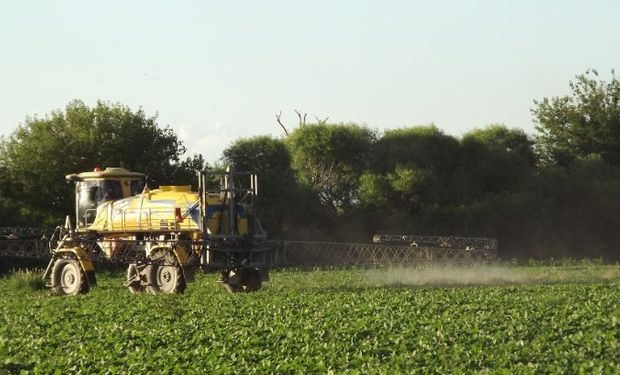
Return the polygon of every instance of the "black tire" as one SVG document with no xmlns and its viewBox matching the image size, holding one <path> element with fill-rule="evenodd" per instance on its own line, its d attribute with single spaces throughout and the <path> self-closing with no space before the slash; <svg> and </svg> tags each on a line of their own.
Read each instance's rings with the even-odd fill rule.
<svg viewBox="0 0 620 375">
<path fill-rule="evenodd" d="M 134 279 L 134 281 L 128 285 L 129 292 L 133 294 L 137 294 L 145 292 L 146 290 L 145 286 L 141 284 L 140 277 L 140 273 L 135 264 L 130 264 L 127 269 L 127 281 Z"/>
<path fill-rule="evenodd" d="M 237 293 L 243 291 L 243 287 L 239 285 L 232 285 L 227 283 L 223 283 L 224 287 L 226 290 L 228 292 L 232 294 Z"/>
<path fill-rule="evenodd" d="M 75 295 L 88 293 L 89 289 L 88 280 L 86 275 L 78 261 L 71 259 L 58 259 L 55 263 L 52 270 L 52 289 L 55 294 L 62 295 Z"/>
<path fill-rule="evenodd" d="M 146 284 L 145 291 L 151 294 L 158 294 L 160 291 L 157 283 L 156 276 L 156 265 L 147 265 L 144 270 L 144 272 L 146 279 Z"/>
<path fill-rule="evenodd" d="M 176 258 L 171 254 L 167 254 L 164 259 L 165 265 L 148 265 L 145 269 L 145 273 L 147 281 L 147 285 L 146 290 L 152 294 L 165 293 L 175 293 L 179 294 L 184 292 L 186 288 L 186 284 L 182 269 L 181 267 L 177 265 Z"/>
<path fill-rule="evenodd" d="M 262 278 L 260 273 L 257 269 L 253 268 L 245 268 L 238 271 L 239 273 L 240 279 L 238 279 L 232 284 L 227 282 L 228 280 L 222 281 L 225 288 L 229 293 L 248 292 L 254 292 L 259 290 L 262 286 Z"/>
<path fill-rule="evenodd" d="M 262 286 L 262 278 L 260 273 L 257 269 L 253 268 L 245 269 L 244 276 L 242 283 L 243 290 L 247 292 L 254 292 L 259 290 Z"/>
</svg>

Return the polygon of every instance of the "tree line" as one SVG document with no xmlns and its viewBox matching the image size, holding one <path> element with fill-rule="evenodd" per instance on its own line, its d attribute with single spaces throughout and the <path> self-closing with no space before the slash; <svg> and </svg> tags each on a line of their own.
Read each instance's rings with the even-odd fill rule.
<svg viewBox="0 0 620 375">
<path fill-rule="evenodd" d="M 537 133 L 530 135 L 520 129 L 494 124 L 470 131 L 459 137 L 449 135 L 433 125 L 407 127 L 381 132 L 359 124 L 333 124 L 317 119 L 317 123 L 302 122 L 283 137 L 259 136 L 237 140 L 227 147 L 218 165 L 207 165 L 201 155 L 182 158 L 186 150 L 171 128 L 158 126 L 157 118 L 121 105 L 101 102 L 91 109 L 80 101 L 70 102 L 64 110 L 55 111 L 43 118 L 29 118 L 9 137 L 0 141 L 0 226 L 26 226 L 57 225 L 65 214 L 72 212 L 71 186 L 64 183 L 63 176 L 71 172 L 91 170 L 93 165 L 119 166 L 148 173 L 152 184 L 194 184 L 195 170 L 229 165 L 238 170 L 253 170 L 259 174 L 260 219 L 272 238 L 369 242 L 374 233 L 389 233 L 495 237 L 499 239 L 501 257 L 527 259 L 602 257 L 609 260 L 619 260 L 620 189 L 620 83 L 613 74 L 609 83 L 600 79 L 596 71 L 587 71 L 570 82 L 571 95 L 535 100 L 532 111 Z"/>
</svg>

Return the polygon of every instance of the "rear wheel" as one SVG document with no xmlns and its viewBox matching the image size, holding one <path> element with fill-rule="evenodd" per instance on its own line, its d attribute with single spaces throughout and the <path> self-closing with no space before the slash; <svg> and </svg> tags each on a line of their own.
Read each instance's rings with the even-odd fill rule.
<svg viewBox="0 0 620 375">
<path fill-rule="evenodd" d="M 225 290 L 230 293 L 235 293 L 243 291 L 243 289 L 241 286 L 237 285 L 232 285 L 227 283 L 223 283 Z"/>
<path fill-rule="evenodd" d="M 61 295 L 74 295 L 87 293 L 89 290 L 88 279 L 77 260 L 69 259 L 58 259 L 54 265 L 52 271 L 52 289 L 54 293 Z"/>
<path fill-rule="evenodd" d="M 257 269 L 253 268 L 245 269 L 243 284 L 243 289 L 247 292 L 251 292 L 258 291 L 262 286 L 262 278 L 260 273 Z"/>
<path fill-rule="evenodd" d="M 262 277 L 259 271 L 254 268 L 241 268 L 236 271 L 232 270 L 225 273 L 221 281 L 223 282 L 225 288 L 229 293 L 246 292 L 251 292 L 258 291 L 262 286 Z"/>
</svg>

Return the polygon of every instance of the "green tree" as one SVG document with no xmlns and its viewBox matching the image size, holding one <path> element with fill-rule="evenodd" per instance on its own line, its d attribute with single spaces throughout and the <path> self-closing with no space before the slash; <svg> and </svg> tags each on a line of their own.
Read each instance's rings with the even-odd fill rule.
<svg viewBox="0 0 620 375">
<path fill-rule="evenodd" d="M 498 232 L 485 208 L 496 206 L 500 209 L 505 200 L 521 202 L 518 194 L 523 190 L 536 166 L 536 161 L 531 139 L 521 130 L 508 128 L 502 125 L 493 125 L 466 133 L 460 140 L 444 133 L 433 125 L 414 127 L 387 131 L 374 147 L 374 165 L 360 177 L 360 198 L 365 207 L 360 211 L 364 216 L 366 228 L 393 232 L 489 236 Z M 511 192 L 516 192 L 517 199 L 512 196 Z"/>
<path fill-rule="evenodd" d="M 418 168 L 426 170 L 447 171 L 455 165 L 458 159 L 459 143 L 457 139 L 445 133 L 432 124 L 424 126 L 417 126 L 388 130 L 381 137 L 373 148 L 375 162 L 374 169 L 381 173 L 392 171 L 399 165 Z"/>
<path fill-rule="evenodd" d="M 5 170 L 10 184 L 0 187 L 0 195 L 19 204 L 21 217 L 31 225 L 55 225 L 73 206 L 71 187 L 63 181 L 66 174 L 91 170 L 96 166 L 121 166 L 136 171 L 147 173 L 155 185 L 167 183 L 188 183 L 188 176 L 195 173 L 189 169 L 202 168 L 203 158 L 196 155 L 192 158 L 180 160 L 186 150 L 171 128 L 158 126 L 156 116 L 147 116 L 142 110 L 134 111 L 123 105 L 99 102 L 92 108 L 77 100 L 69 103 L 64 110 L 57 110 L 42 118 L 28 118 L 0 146 L 0 164 Z M 174 181 L 177 177 L 186 181 Z"/>
<path fill-rule="evenodd" d="M 390 130 L 386 131 L 373 147 L 373 163 L 370 170 L 366 171 L 360 180 L 361 199 L 364 204 L 374 206 L 385 203 L 394 209 L 401 210 L 414 211 L 425 205 L 441 203 L 450 198 L 451 180 L 452 174 L 458 164 L 459 158 L 459 143 L 457 139 L 445 134 L 433 125 Z"/>
<path fill-rule="evenodd" d="M 539 133 L 538 141 L 541 155 L 546 162 L 563 166 L 570 166 L 576 159 L 586 157 L 590 155 L 598 155 L 606 162 L 612 165 L 620 165 L 620 82 L 612 72 L 612 78 L 609 83 L 598 79 L 598 73 L 594 70 L 589 70 L 585 74 L 577 75 L 575 80 L 570 82 L 571 95 L 557 97 L 545 98 L 541 101 L 534 101 L 535 106 L 532 110 Z"/>
<path fill-rule="evenodd" d="M 0 164 L 0 227 L 7 226 L 14 226 L 21 225 L 20 211 L 14 200 L 9 198 L 10 195 L 3 191 L 11 191 L 13 187 L 12 181 L 10 180 L 6 166 Z"/>
<path fill-rule="evenodd" d="M 355 124 L 330 124 L 321 123 L 310 125 L 302 125 L 297 128 L 285 139 L 292 157 L 292 164 L 301 182 L 307 185 L 318 194 L 321 204 L 337 214 L 341 214 L 358 200 L 359 188 L 359 179 L 363 172 L 370 165 L 371 147 L 376 138 L 375 132 L 366 127 Z"/>
<path fill-rule="evenodd" d="M 459 171 L 455 173 L 456 178 L 454 184 L 460 189 L 458 194 L 460 202 L 481 197 L 486 194 L 499 192 L 505 190 L 515 190 L 524 183 L 535 168 L 537 160 L 534 150 L 534 142 L 522 129 L 511 129 L 501 124 L 493 124 L 481 129 L 476 129 L 464 134 L 461 140 L 462 152 Z"/>
<path fill-rule="evenodd" d="M 282 140 L 277 139 L 267 136 L 258 136 L 250 138 L 237 140 L 223 152 L 222 162 L 238 171 L 252 171 L 258 174 L 259 214 L 262 224 L 271 236 L 278 236 L 283 232 L 285 220 L 290 224 L 297 214 L 303 210 L 303 202 L 300 191 L 298 189 L 294 173 L 291 167 L 291 158 L 287 148 Z"/>
</svg>

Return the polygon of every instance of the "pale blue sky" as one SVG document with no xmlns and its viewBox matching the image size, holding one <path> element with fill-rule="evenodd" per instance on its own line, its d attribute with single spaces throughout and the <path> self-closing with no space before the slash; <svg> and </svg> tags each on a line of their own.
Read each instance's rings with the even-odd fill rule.
<svg viewBox="0 0 620 375">
<path fill-rule="evenodd" d="M 607 80 L 612 68 L 620 69 L 620 1 L 304 1 L 97 1 L 2 1 L 0 7 L 0 135 L 8 135 L 27 116 L 44 115 L 77 97 L 91 106 L 98 99 L 126 104 L 135 110 L 141 106 L 148 114 L 159 113 L 160 124 L 172 126 L 192 152 L 199 152 L 212 162 L 233 139 L 260 134 L 282 134 L 273 115 L 282 109 L 284 122 L 293 127 L 297 122 L 293 107 L 308 113 L 309 118 L 330 116 L 330 121 L 362 123 L 380 130 L 432 122 L 453 136 L 495 121 L 534 132 L 530 110 L 533 99 L 568 93 L 568 80 L 590 68 L 597 68 Z"/>
</svg>

